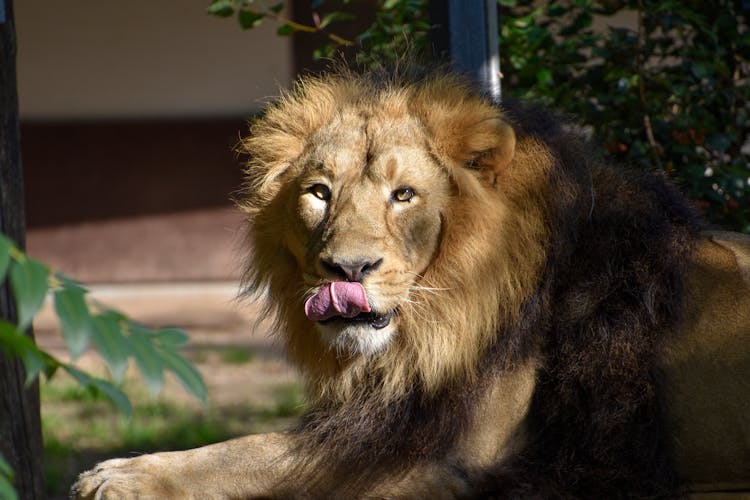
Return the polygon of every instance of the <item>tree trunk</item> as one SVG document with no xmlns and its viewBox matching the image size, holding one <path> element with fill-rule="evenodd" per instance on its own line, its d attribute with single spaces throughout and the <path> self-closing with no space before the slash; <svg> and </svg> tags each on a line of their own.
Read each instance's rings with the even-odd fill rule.
<svg viewBox="0 0 750 500">
<path fill-rule="evenodd" d="M 42 458 L 42 448 L 38 384 L 34 383 L 29 387 L 24 387 L 25 371 L 19 359 L 10 359 L 0 351 L 0 451 L 15 472 L 15 486 L 21 499 L 38 499 L 44 497 Z M 24 209 L 22 172 L 20 158 L 18 107 L 15 64 L 16 46 L 12 0 L 0 0 L 0 37 L 0 230 L 14 240 L 20 248 L 24 248 Z M 7 282 L 0 286 L 0 313 L 5 320 L 13 323 L 17 321 L 15 305 Z"/>
</svg>

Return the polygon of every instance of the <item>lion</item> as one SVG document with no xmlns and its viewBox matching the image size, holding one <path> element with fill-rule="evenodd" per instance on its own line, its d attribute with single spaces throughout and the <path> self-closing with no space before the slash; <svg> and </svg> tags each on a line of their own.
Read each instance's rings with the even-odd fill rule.
<svg viewBox="0 0 750 500">
<path fill-rule="evenodd" d="M 249 256 L 243 279 L 245 293 L 262 299 L 289 356 L 305 379 L 309 411 L 287 432 L 253 435 L 192 450 L 110 460 L 81 475 L 72 491 L 76 498 L 649 498 L 728 494 L 750 489 L 750 237 L 705 230 L 688 203 L 661 175 L 640 173 L 602 161 L 577 129 L 544 109 L 514 102 L 494 103 L 465 78 L 447 72 L 357 73 L 345 70 L 299 80 L 295 88 L 270 105 L 239 146 L 249 157 L 238 205 L 247 215 Z"/>
</svg>

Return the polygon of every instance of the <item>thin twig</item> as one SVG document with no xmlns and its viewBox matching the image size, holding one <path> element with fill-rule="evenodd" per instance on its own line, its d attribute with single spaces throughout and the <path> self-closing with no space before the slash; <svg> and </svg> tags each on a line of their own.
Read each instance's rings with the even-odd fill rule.
<svg viewBox="0 0 750 500">
<path fill-rule="evenodd" d="M 663 168 L 660 158 L 661 153 L 664 149 L 656 141 L 653 132 L 651 121 L 647 109 L 644 79 L 643 69 L 644 61 L 644 54 L 643 39 L 644 35 L 643 20 L 643 12 L 642 1 L 639 0 L 638 5 L 637 58 L 637 68 L 639 95 L 643 113 L 643 123 L 648 141 L 651 147 L 651 153 L 656 164 L 661 171 Z"/>
<path fill-rule="evenodd" d="M 354 41 L 342 37 L 334 33 L 329 32 L 321 28 L 300 23 L 293 21 L 281 15 L 281 13 L 277 13 L 267 10 L 262 13 L 265 17 L 271 17 L 278 23 L 283 25 L 284 24 L 288 25 L 294 28 L 295 30 L 310 33 L 320 33 L 326 36 L 330 40 L 340 45 L 346 46 L 350 46 L 354 45 Z"/>
</svg>

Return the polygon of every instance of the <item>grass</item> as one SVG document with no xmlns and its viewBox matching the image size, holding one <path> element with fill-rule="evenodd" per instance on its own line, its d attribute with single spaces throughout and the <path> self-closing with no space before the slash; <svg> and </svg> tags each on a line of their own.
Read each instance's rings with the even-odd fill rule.
<svg viewBox="0 0 750 500">
<path fill-rule="evenodd" d="M 301 387 L 297 383 L 282 384 L 276 387 L 274 400 L 263 406 L 248 404 L 236 404 L 221 407 L 215 406 L 202 407 L 193 402 L 170 397 L 168 393 L 158 398 L 150 396 L 141 383 L 126 382 L 126 390 L 135 408 L 130 420 L 121 415 L 108 403 L 83 389 L 68 378 L 57 377 L 41 385 L 42 407 L 42 423 L 45 447 L 45 464 L 48 499 L 67 499 L 67 492 L 78 473 L 91 467 L 97 462 L 108 458 L 159 451 L 187 449 L 225 440 L 235 436 L 285 427 L 304 410 Z"/>
<path fill-rule="evenodd" d="M 246 349 L 239 347 L 226 347 L 220 350 L 221 361 L 230 364 L 241 365 L 250 362 L 255 358 L 252 352 Z"/>
<path fill-rule="evenodd" d="M 207 346 L 193 346 L 194 350 L 191 355 L 192 359 L 197 362 L 206 362 L 213 358 L 224 363 L 232 365 L 242 365 L 250 362 L 255 359 L 255 353 L 246 347 L 242 346 L 229 345 L 215 346 Z"/>
</svg>

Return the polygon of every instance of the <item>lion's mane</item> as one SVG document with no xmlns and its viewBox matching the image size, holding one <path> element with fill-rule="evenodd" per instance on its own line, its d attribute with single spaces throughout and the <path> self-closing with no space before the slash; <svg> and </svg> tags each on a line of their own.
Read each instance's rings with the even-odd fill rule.
<svg viewBox="0 0 750 500">
<path fill-rule="evenodd" d="M 550 495 L 561 485 L 582 497 L 603 489 L 633 491 L 633 481 L 655 476 L 653 483 L 636 485 L 639 493 L 652 496 L 673 489 L 677 483 L 662 421 L 658 355 L 681 319 L 683 268 L 696 236 L 697 222 L 684 200 L 659 176 L 604 165 L 576 130 L 545 111 L 510 102 L 497 106 L 461 78 L 445 74 L 355 74 L 346 71 L 302 80 L 254 122 L 240 149 L 249 154 L 245 188 L 238 198 L 250 221 L 248 237 L 253 249 L 244 277 L 248 293 L 263 296 L 291 358 L 307 378 L 311 408 L 296 431 L 304 444 L 325 460 L 325 468 L 365 479 L 388 468 L 437 458 L 450 450 L 469 424 L 468 416 L 492 377 L 530 361 L 540 366 L 528 422 L 529 442 L 516 459 L 476 478 L 488 492 L 524 491 L 525 485 L 548 484 Z M 291 255 L 283 251 L 285 225 L 284 200 L 291 195 L 288 180 L 295 175 L 294 161 L 340 109 L 376 106 L 391 114 L 417 116 L 430 138 L 429 153 L 448 169 L 454 193 L 443 211 L 440 247 L 411 298 L 414 305 L 399 312 L 399 334 L 384 352 L 369 357 L 341 358 L 320 341 L 302 314 L 302 296 Z M 471 171 L 480 171 L 509 153 L 495 146 L 497 130 L 486 126 L 499 120 L 511 124 L 516 135 L 511 163 L 481 179 Z"/>
</svg>

